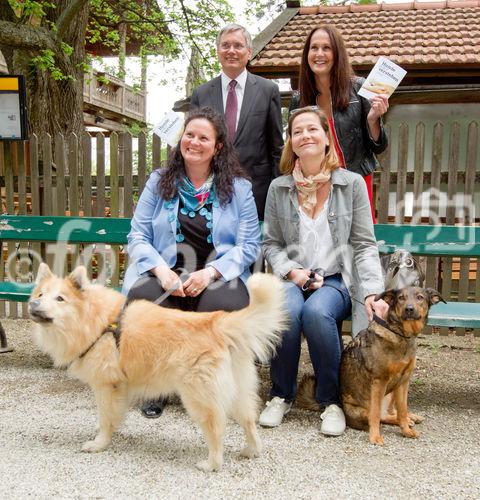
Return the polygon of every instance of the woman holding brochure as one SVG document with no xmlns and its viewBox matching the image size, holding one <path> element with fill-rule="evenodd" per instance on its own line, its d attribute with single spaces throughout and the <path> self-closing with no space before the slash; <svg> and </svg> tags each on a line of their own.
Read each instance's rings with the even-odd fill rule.
<svg viewBox="0 0 480 500">
<path fill-rule="evenodd" d="M 350 64 L 344 42 L 339 31 L 331 25 L 323 25 L 312 30 L 306 40 L 302 55 L 299 79 L 299 91 L 294 93 L 289 110 L 310 105 L 318 106 L 326 114 L 332 131 L 335 149 L 341 166 L 360 174 L 364 177 L 372 206 L 372 183 L 371 174 L 377 165 L 375 155 L 384 151 L 387 146 L 387 139 L 381 118 L 388 109 L 388 95 L 377 95 L 370 101 L 357 94 L 365 79 L 356 77 Z M 374 221 L 374 215 L 372 207 L 372 216 Z"/>
</svg>

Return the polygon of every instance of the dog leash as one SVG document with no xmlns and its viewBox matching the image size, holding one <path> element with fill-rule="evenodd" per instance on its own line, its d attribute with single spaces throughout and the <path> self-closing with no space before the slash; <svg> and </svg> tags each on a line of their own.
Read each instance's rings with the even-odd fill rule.
<svg viewBox="0 0 480 500">
<path fill-rule="evenodd" d="M 179 285 L 178 283 L 164 292 L 160 297 L 156 299 L 156 300 L 152 302 L 158 305 L 159 305 L 174 292 L 180 288 L 189 276 L 190 274 L 184 268 L 183 270 L 179 276 L 181 282 Z"/>
<path fill-rule="evenodd" d="M 374 313 L 373 316 L 373 320 L 381 326 L 386 329 L 398 336 L 411 340 L 413 338 L 402 334 L 399 332 L 392 330 L 386 321 L 379 317 Z"/>
<path fill-rule="evenodd" d="M 125 304 L 123 305 L 118 315 L 116 320 L 108 325 L 102 332 L 82 353 L 69 363 L 68 367 L 77 359 L 82 359 L 92 348 L 98 341 L 104 335 L 108 333 L 112 333 L 116 344 L 117 349 L 119 348 L 121 335 L 121 331 L 120 324 L 122 316 L 125 310 Z M 159 305 L 167 298 L 176 290 L 180 287 L 189 275 L 185 270 L 179 275 L 181 280 L 182 284 L 177 284 L 167 290 L 157 299 L 152 303 Z"/>
</svg>

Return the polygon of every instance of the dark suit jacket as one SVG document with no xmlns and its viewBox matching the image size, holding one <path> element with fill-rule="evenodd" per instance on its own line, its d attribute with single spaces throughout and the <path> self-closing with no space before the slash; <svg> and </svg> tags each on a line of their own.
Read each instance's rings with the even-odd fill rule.
<svg viewBox="0 0 480 500">
<path fill-rule="evenodd" d="M 265 204 L 268 188 L 271 180 L 279 174 L 278 167 L 283 143 L 280 92 L 276 84 L 264 78 L 254 75 L 249 72 L 247 78 L 234 144 L 240 159 L 240 163 L 251 177 L 254 197 L 256 202 L 259 219 L 263 220 Z M 220 76 L 196 88 L 193 92 L 190 107 L 202 107 L 207 106 L 224 115 L 221 81 Z"/>
</svg>

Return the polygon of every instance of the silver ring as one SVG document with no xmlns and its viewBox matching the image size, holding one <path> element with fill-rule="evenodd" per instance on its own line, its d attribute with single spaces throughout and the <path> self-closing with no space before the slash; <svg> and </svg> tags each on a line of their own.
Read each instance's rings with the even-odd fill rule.
<svg viewBox="0 0 480 500">
<path fill-rule="evenodd" d="M 197 288 L 193 288 L 195 289 L 191 290 L 195 293 L 197 292 Z"/>
</svg>

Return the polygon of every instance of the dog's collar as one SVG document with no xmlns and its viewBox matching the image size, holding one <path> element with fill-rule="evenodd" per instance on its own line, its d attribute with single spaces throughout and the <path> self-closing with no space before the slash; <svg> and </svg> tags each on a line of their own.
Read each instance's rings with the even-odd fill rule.
<svg viewBox="0 0 480 500">
<path fill-rule="evenodd" d="M 89 352 L 102 336 L 108 333 L 112 333 L 114 337 L 116 344 L 118 350 L 119 348 L 121 334 L 120 321 L 121 314 L 114 323 L 110 323 L 105 329 L 86 349 L 78 356 L 70 362 L 69 366 L 77 359 L 81 359 Z"/>
<path fill-rule="evenodd" d="M 389 324 L 384 320 L 378 316 L 374 313 L 373 316 L 373 320 L 384 328 L 395 334 L 403 338 L 407 339 L 411 339 L 413 337 L 406 336 L 399 332 L 391 329 Z"/>
</svg>

